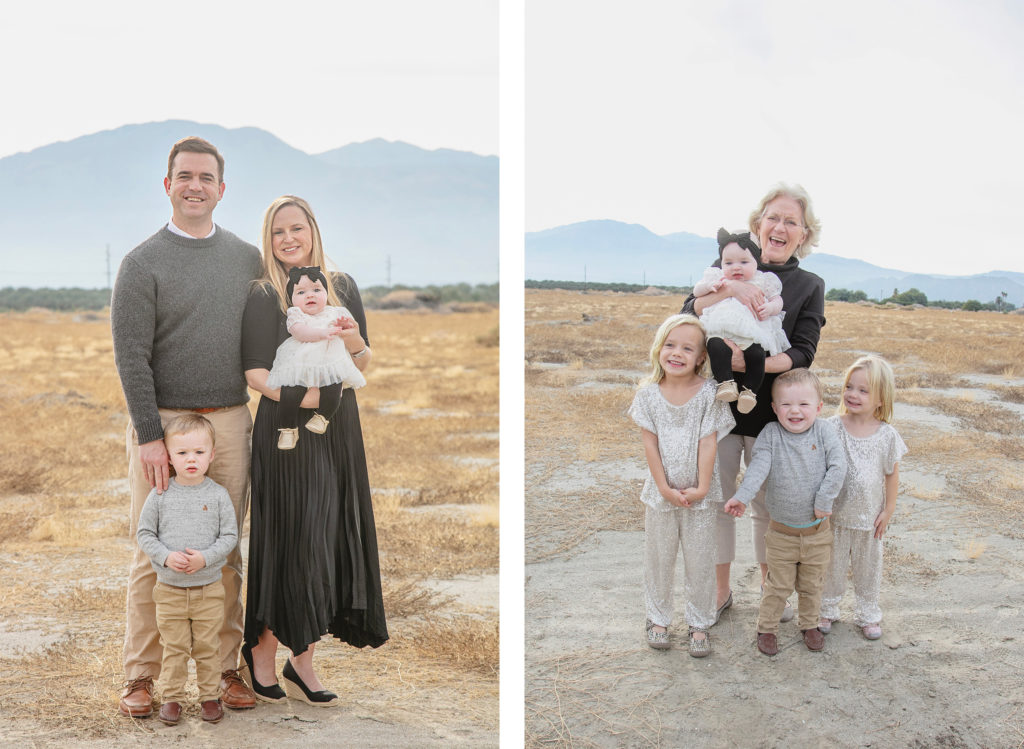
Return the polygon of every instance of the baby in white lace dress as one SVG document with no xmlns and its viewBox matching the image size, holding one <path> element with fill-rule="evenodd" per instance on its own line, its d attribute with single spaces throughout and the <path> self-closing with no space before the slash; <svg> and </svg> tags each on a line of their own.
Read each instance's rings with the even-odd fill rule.
<svg viewBox="0 0 1024 749">
<path fill-rule="evenodd" d="M 694 286 L 693 293 L 698 297 L 715 293 L 728 281 L 739 281 L 754 284 L 764 293 L 766 304 L 760 320 L 745 304 L 730 296 L 705 308 L 700 318 L 707 335 L 707 348 L 712 374 L 719 384 L 716 394 L 718 400 L 729 402 L 737 401 L 737 411 L 748 414 L 756 404 L 756 393 L 763 382 L 766 357 L 787 350 L 790 344 L 782 328 L 782 283 L 774 273 L 757 271 L 761 255 L 759 247 L 747 233 L 731 234 L 723 228 L 717 233 L 721 268 L 712 266 L 705 270 L 702 280 Z M 743 392 L 738 391 L 732 369 L 732 350 L 722 339 L 732 340 L 743 352 L 745 367 Z"/>
<path fill-rule="evenodd" d="M 344 307 L 327 305 L 327 279 L 318 267 L 291 268 L 287 289 L 292 305 L 287 311 L 286 326 L 291 336 L 279 345 L 267 382 L 268 387 L 275 388 L 290 386 L 305 388 L 316 387 L 320 389 L 320 406 L 306 425 L 311 432 L 322 434 L 339 406 L 343 387 L 360 388 L 367 383 L 339 335 L 340 331 L 355 324 L 349 311 Z M 291 450 L 297 441 L 298 403 L 293 392 L 286 399 L 282 393 L 280 413 L 281 423 L 278 447 Z"/>
</svg>

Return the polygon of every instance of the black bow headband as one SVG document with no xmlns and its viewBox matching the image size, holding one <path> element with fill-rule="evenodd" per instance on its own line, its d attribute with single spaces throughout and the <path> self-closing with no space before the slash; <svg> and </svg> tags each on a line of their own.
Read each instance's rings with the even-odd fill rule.
<svg viewBox="0 0 1024 749">
<path fill-rule="evenodd" d="M 309 266 L 307 267 L 293 267 L 288 270 L 289 279 L 286 290 L 287 297 L 290 301 L 295 286 L 304 275 L 312 281 L 320 281 L 326 291 L 328 288 L 328 283 L 319 266 Z"/>
<path fill-rule="evenodd" d="M 725 228 L 720 228 L 717 235 L 719 254 L 720 257 L 725 246 L 732 243 L 736 243 L 742 248 L 750 252 L 757 263 L 761 264 L 761 250 L 751 237 L 749 233 L 731 234 Z"/>
</svg>

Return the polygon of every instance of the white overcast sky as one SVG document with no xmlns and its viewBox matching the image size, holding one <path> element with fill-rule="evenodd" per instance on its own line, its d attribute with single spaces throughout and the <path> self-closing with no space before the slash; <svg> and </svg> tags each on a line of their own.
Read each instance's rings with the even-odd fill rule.
<svg viewBox="0 0 1024 749">
<path fill-rule="evenodd" d="M 824 229 L 818 250 L 903 270 L 950 274 L 1006 270 L 1024 272 L 1024 252 L 1019 219 L 1024 211 L 1024 4 L 997 0 L 871 0 L 856 3 L 671 0 L 528 0 L 526 27 L 526 230 L 533 231 L 589 219 L 611 219 L 642 224 L 659 235 L 682 230 L 712 237 L 719 226 L 742 228 L 759 197 L 776 181 L 799 182 L 810 192 Z"/>
<path fill-rule="evenodd" d="M 194 6 L 119 0 L 43 2 L 17 2 L 3 12 L 4 43 L 0 48 L 0 97 L 5 115 L 0 119 L 0 157 L 123 125 L 171 119 L 186 119 L 229 127 L 253 126 L 265 129 L 295 147 L 312 154 L 377 137 L 404 141 L 428 149 L 444 147 L 490 155 L 498 152 L 498 0 L 415 0 L 248 2 L 209 1 Z"/>
</svg>

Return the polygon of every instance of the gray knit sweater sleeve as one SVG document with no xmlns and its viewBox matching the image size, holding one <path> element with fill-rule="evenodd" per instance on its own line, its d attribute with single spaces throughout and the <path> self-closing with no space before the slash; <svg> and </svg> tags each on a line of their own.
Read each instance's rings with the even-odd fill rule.
<svg viewBox="0 0 1024 749">
<path fill-rule="evenodd" d="M 262 271 L 257 249 L 219 226 L 212 237 L 197 239 L 179 236 L 164 228 L 126 255 L 118 270 L 111 301 L 111 323 L 115 360 L 130 415 L 140 444 L 163 438 L 158 408 L 215 408 L 243 404 L 249 399 L 241 363 L 241 321 L 251 283 Z"/>
<path fill-rule="evenodd" d="M 228 491 L 207 477 L 202 483 L 196 486 L 182 486 L 173 479 L 162 495 L 153 490 L 148 496 L 139 519 L 137 535 L 139 546 L 149 557 L 159 580 L 167 584 L 182 587 L 193 587 L 205 585 L 220 579 L 221 571 L 227 556 L 236 547 L 238 539 L 237 522 Z M 192 574 L 181 573 L 164 566 L 171 551 L 183 551 L 190 548 L 203 554 L 206 566 Z"/>
<path fill-rule="evenodd" d="M 842 488 L 845 481 L 848 468 L 846 453 L 836 429 L 836 425 L 827 421 L 817 420 L 814 426 L 819 427 L 820 441 L 823 446 L 826 469 L 825 475 L 818 489 L 814 503 L 815 509 L 828 513 L 832 512 L 834 502 Z"/>
<path fill-rule="evenodd" d="M 753 448 L 750 462 L 744 474 L 744 478 L 735 495 L 735 499 L 745 505 L 750 503 L 767 479 L 772 468 L 773 444 L 778 435 L 776 429 L 770 428 L 779 426 L 774 422 L 767 425 L 756 439 Z"/>
</svg>

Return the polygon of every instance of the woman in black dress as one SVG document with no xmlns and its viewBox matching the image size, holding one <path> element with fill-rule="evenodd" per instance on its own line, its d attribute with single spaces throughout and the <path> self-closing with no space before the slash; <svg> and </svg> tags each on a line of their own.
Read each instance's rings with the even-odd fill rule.
<svg viewBox="0 0 1024 749">
<path fill-rule="evenodd" d="M 341 405 L 323 434 L 303 429 L 294 450 L 278 450 L 278 411 L 283 389 L 269 389 L 265 384 L 279 344 L 289 337 L 284 321 L 288 302 L 285 294 L 289 268 L 326 265 L 317 222 L 307 202 L 294 196 L 281 196 L 267 209 L 262 230 L 264 275 L 250 294 L 243 321 L 243 363 L 248 384 L 261 395 L 252 433 L 251 516 L 243 656 L 246 667 L 242 673 L 259 698 L 271 702 L 290 696 L 318 706 L 337 704 L 337 695 L 324 689 L 311 663 L 315 644 L 325 632 L 356 647 L 378 647 L 388 639 L 381 590 L 375 527 L 355 391 L 344 388 Z M 328 304 L 347 307 L 354 319 L 344 321 L 340 335 L 360 371 L 365 369 L 372 358 L 361 297 L 353 280 L 344 274 L 333 274 Z M 319 401 L 319 390 L 311 387 L 301 400 L 300 425 L 312 417 Z M 293 652 L 283 670 L 284 691 L 276 679 L 275 657 L 279 642 Z"/>
</svg>

